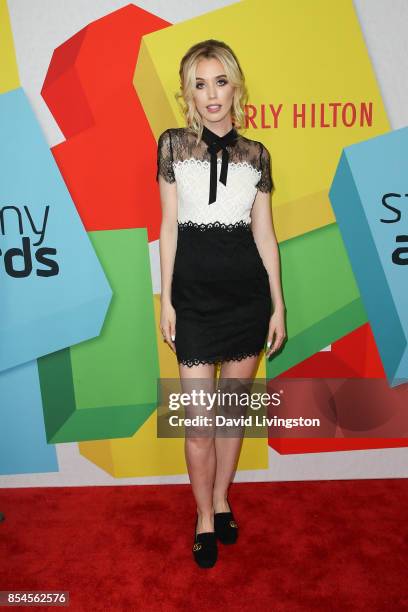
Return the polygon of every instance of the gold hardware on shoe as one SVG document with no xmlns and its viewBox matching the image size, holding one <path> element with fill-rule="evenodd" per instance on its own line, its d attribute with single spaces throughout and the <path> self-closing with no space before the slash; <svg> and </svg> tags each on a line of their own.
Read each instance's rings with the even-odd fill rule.
<svg viewBox="0 0 408 612">
<path fill-rule="evenodd" d="M 197 542 L 195 543 L 194 543 L 193 547 L 193 551 L 197 551 L 201 549 L 202 548 L 202 544 L 198 542 Z"/>
<path fill-rule="evenodd" d="M 230 526 L 236 528 L 237 528 L 237 523 L 233 520 L 232 519 L 229 523 Z"/>
</svg>

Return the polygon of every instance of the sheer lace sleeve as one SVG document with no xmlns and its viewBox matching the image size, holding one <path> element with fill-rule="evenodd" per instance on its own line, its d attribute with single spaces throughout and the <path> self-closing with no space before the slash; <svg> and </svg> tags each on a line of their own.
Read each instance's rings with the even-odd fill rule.
<svg viewBox="0 0 408 612">
<path fill-rule="evenodd" d="M 172 163 L 173 161 L 173 154 L 170 130 L 166 129 L 159 137 L 157 151 L 157 166 L 156 181 L 158 182 L 160 174 L 169 183 L 175 182 L 175 177 Z"/>
<path fill-rule="evenodd" d="M 271 173 L 271 163 L 270 156 L 269 152 L 265 146 L 261 143 L 260 164 L 261 176 L 256 186 L 259 191 L 266 192 L 271 192 L 274 186 L 274 185 Z"/>
</svg>

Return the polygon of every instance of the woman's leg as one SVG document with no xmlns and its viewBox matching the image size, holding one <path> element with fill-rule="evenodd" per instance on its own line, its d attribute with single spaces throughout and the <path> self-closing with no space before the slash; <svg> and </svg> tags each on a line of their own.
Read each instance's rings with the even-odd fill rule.
<svg viewBox="0 0 408 612">
<path fill-rule="evenodd" d="M 214 531 L 213 489 L 216 467 L 216 459 L 214 441 L 214 432 L 207 428 L 193 427 L 187 432 L 186 426 L 185 445 L 185 455 L 189 476 L 197 506 L 198 519 L 197 528 L 197 533 Z M 180 378 L 183 392 L 190 393 L 194 390 L 198 391 L 202 390 L 208 393 L 215 393 L 215 380 L 214 376 L 215 366 L 210 364 L 203 364 L 191 367 L 179 364 Z M 214 411 L 209 412 L 205 407 L 209 404 L 205 403 L 198 406 L 192 406 L 186 407 L 186 417 L 203 416 L 214 416 Z"/>
<path fill-rule="evenodd" d="M 233 479 L 242 445 L 243 440 L 242 436 L 236 437 L 217 436 L 215 439 L 216 463 L 216 472 L 213 493 L 213 504 L 214 512 L 229 512 L 230 508 L 227 502 L 228 490 L 230 484 Z M 259 356 L 252 356 L 240 361 L 227 361 L 222 363 L 219 379 L 219 389 L 229 391 L 232 387 L 227 379 L 244 379 L 245 383 L 252 381 L 255 374 Z M 237 408 L 237 415 L 242 412 Z M 233 381 L 231 381 L 233 388 L 234 386 Z M 239 385 L 237 387 L 239 391 Z"/>
</svg>

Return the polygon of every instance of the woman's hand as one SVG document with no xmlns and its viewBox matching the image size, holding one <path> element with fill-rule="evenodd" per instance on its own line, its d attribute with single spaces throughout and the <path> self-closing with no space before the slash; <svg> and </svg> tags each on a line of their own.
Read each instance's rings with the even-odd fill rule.
<svg viewBox="0 0 408 612">
<path fill-rule="evenodd" d="M 270 357 L 271 354 L 279 349 L 282 345 L 283 341 L 286 337 L 285 322 L 285 306 L 275 308 L 270 320 L 267 343 L 267 349 L 265 353 L 265 357 Z"/>
<path fill-rule="evenodd" d="M 167 342 L 174 352 L 176 352 L 176 348 L 174 343 L 176 331 L 176 313 L 174 308 L 172 305 L 170 300 L 162 300 L 161 305 L 161 315 L 160 326 L 164 342 Z"/>
</svg>

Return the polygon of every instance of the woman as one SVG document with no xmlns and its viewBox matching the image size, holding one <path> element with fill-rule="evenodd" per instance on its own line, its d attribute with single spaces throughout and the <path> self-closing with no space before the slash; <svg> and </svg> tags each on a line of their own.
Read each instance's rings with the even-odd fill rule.
<svg viewBox="0 0 408 612">
<path fill-rule="evenodd" d="M 182 383 L 185 389 L 199 378 L 206 391 L 215 389 L 215 366 L 221 365 L 220 380 L 251 379 L 256 372 L 258 359 L 267 339 L 267 357 L 280 348 L 285 337 L 285 309 L 280 280 L 279 251 L 273 227 L 270 198 L 273 186 L 269 153 L 262 143 L 249 139 L 238 133 L 244 122 L 244 106 L 247 95 L 243 72 L 235 55 L 227 44 L 215 40 L 208 40 L 192 46 L 182 59 L 180 69 L 181 92 L 175 97 L 184 99 L 183 111 L 188 127 L 167 129 L 158 137 L 157 178 L 163 211 L 160 238 L 161 282 L 161 329 L 164 339 L 176 354 Z M 197 506 L 197 515 L 193 549 L 194 558 L 200 567 L 212 567 L 217 559 L 217 539 L 225 543 L 235 543 L 238 533 L 238 526 L 227 498 L 228 489 L 238 460 L 242 438 L 196 436 L 185 438 L 186 462 Z"/>
</svg>

